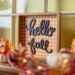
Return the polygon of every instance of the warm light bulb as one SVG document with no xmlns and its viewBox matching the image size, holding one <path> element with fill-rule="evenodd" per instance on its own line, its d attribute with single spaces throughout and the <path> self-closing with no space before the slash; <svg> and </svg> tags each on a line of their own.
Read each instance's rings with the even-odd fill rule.
<svg viewBox="0 0 75 75">
<path fill-rule="evenodd" d="M 65 59 L 64 62 L 64 64 L 67 64 L 68 63 L 68 59 Z"/>
<path fill-rule="evenodd" d="M 33 73 L 29 70 L 25 71 L 28 73 L 26 74 L 30 74 Z"/>
<path fill-rule="evenodd" d="M 23 62 L 26 63 L 28 61 L 25 59 L 23 59 Z"/>
<path fill-rule="evenodd" d="M 69 59 L 66 59 L 63 61 L 62 68 L 65 68 L 67 66 L 68 60 Z"/>
<path fill-rule="evenodd" d="M 42 66 L 38 66 L 37 69 L 40 70 L 42 69 Z"/>
</svg>

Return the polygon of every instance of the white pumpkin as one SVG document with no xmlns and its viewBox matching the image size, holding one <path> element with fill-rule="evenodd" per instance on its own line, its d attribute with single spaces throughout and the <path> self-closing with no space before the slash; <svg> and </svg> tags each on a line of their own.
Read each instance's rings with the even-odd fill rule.
<svg viewBox="0 0 75 75">
<path fill-rule="evenodd" d="M 70 57 L 70 55 L 66 53 L 62 53 L 58 52 L 60 53 L 54 53 L 48 54 L 46 58 L 47 64 L 48 64 L 50 68 L 57 68 L 61 66 L 64 60 L 65 59 L 69 59 Z"/>
<path fill-rule="evenodd" d="M 50 68 L 56 68 L 60 66 L 62 62 L 62 60 L 60 56 L 59 57 L 59 53 L 50 53 L 52 54 L 48 54 L 46 58 L 47 64 L 48 64 Z"/>
</svg>

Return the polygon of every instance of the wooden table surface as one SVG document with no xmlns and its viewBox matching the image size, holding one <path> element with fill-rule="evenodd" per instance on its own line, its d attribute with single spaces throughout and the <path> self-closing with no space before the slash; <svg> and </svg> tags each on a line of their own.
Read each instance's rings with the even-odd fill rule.
<svg viewBox="0 0 75 75">
<path fill-rule="evenodd" d="M 11 67 L 8 63 L 0 63 L 0 75 L 18 75 L 18 74 L 20 70 L 19 69 L 15 67 Z"/>
</svg>

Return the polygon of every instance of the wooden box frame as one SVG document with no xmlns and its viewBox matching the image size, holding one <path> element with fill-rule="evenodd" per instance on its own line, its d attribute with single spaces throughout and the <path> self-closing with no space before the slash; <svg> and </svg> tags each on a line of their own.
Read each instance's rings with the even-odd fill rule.
<svg viewBox="0 0 75 75">
<path fill-rule="evenodd" d="M 60 47 L 60 32 L 61 34 L 60 29 L 60 13 L 36 13 L 38 14 L 32 13 L 34 14 L 22 14 L 18 16 L 19 18 L 19 42 L 22 43 L 23 46 L 26 46 L 25 41 L 26 41 L 25 36 L 26 36 L 25 33 L 26 29 L 26 25 L 24 25 L 23 26 L 21 17 L 25 17 L 25 18 L 29 16 L 49 16 L 47 15 L 52 16 L 56 16 L 57 18 L 57 34 L 58 32 L 57 37 L 58 35 L 57 40 L 57 47 L 56 51 L 59 51 Z M 25 19 L 24 21 L 26 21 Z"/>
</svg>

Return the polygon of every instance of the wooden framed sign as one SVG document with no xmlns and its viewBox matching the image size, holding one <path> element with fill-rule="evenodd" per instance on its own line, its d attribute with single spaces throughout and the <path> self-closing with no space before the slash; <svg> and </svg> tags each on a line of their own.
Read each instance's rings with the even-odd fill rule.
<svg viewBox="0 0 75 75">
<path fill-rule="evenodd" d="M 46 13 L 48 14 L 33 14 L 29 15 L 31 14 L 25 15 L 19 15 L 19 42 L 21 42 L 24 46 L 25 44 L 25 46 L 27 50 L 28 55 L 31 55 L 31 53 L 35 55 L 35 57 L 40 58 L 45 58 L 47 54 L 51 52 L 52 50 L 54 51 L 58 51 L 59 49 L 59 14 L 53 13 L 55 14 Z"/>
</svg>

